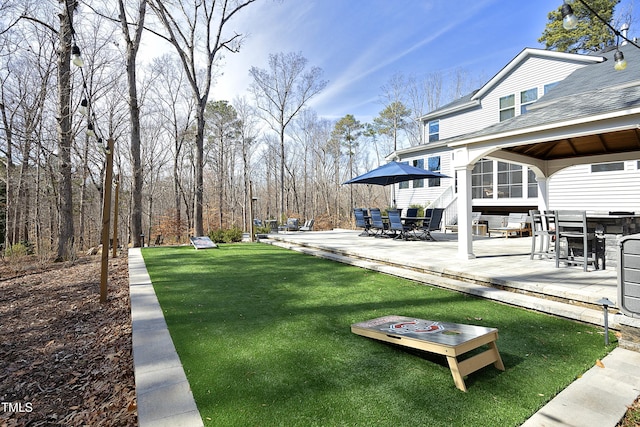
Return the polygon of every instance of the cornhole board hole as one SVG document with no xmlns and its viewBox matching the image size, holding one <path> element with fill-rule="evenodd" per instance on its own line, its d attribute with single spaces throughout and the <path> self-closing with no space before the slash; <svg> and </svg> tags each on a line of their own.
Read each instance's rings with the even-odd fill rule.
<svg viewBox="0 0 640 427">
<path fill-rule="evenodd" d="M 197 237 L 190 237 L 190 240 L 192 244 L 195 248 L 196 250 L 201 249 L 206 249 L 217 248 L 217 245 L 207 236 L 199 236 Z"/>
<path fill-rule="evenodd" d="M 467 392 L 463 377 L 468 375 L 486 366 L 493 364 L 495 368 L 505 371 L 496 343 L 498 336 L 498 329 L 470 325 L 426 320 L 390 315 L 351 325 L 351 331 L 359 335 L 411 348 L 446 356 L 456 388 Z M 487 349 L 463 360 L 457 358 L 486 344 Z"/>
</svg>

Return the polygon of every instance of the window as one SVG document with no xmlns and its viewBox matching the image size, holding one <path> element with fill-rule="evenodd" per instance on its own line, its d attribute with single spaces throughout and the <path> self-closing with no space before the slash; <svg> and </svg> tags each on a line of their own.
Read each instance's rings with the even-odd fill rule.
<svg viewBox="0 0 640 427">
<path fill-rule="evenodd" d="M 474 166 L 472 173 L 472 198 L 477 199 L 488 199 L 493 198 L 493 160 L 481 159 Z"/>
<path fill-rule="evenodd" d="M 520 113 L 524 115 L 527 111 L 527 107 L 538 99 L 538 89 L 536 88 L 535 88 L 520 92 Z"/>
<path fill-rule="evenodd" d="M 409 187 L 409 181 L 398 182 L 398 188 L 401 189 L 408 189 Z M 408 164 L 408 162 L 402 162 L 400 163 L 407 164 Z"/>
<path fill-rule="evenodd" d="M 558 82 L 554 82 L 549 84 L 544 85 L 544 94 L 546 94 L 558 84 Z"/>
<path fill-rule="evenodd" d="M 428 142 L 432 142 L 440 140 L 439 139 L 439 120 L 436 120 L 428 122 Z"/>
<path fill-rule="evenodd" d="M 523 166 L 504 162 L 498 162 L 498 172 L 497 176 L 498 184 L 498 198 L 519 198 L 523 197 L 523 180 L 522 167 Z"/>
<path fill-rule="evenodd" d="M 439 172 L 441 171 L 441 156 L 428 157 L 428 171 Z M 441 184 L 441 178 L 428 178 L 428 187 L 439 187 Z"/>
<path fill-rule="evenodd" d="M 537 198 L 538 196 L 538 187 L 537 182 L 534 171 L 529 168 L 528 169 L 528 176 L 527 185 L 528 189 L 527 194 L 528 198 Z"/>
<path fill-rule="evenodd" d="M 424 179 L 416 179 L 418 180 L 413 180 L 413 188 L 423 188 L 424 186 Z M 418 160 L 413 160 L 413 166 L 419 168 L 424 169 L 424 159 L 416 159 Z"/>
<path fill-rule="evenodd" d="M 500 98 L 499 104 L 500 110 L 500 121 L 506 120 L 515 116 L 515 95 L 508 95 Z"/>
<path fill-rule="evenodd" d="M 624 162 L 614 162 L 612 163 L 608 163 L 592 164 L 591 167 L 591 172 L 594 173 L 598 172 L 617 171 L 623 171 L 624 169 Z"/>
</svg>

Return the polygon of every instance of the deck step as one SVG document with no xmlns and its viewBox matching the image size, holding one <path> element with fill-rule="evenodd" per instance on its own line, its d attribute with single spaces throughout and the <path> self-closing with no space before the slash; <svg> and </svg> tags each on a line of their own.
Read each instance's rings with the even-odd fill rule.
<svg viewBox="0 0 640 427">
<path fill-rule="evenodd" d="M 400 277 L 426 284 L 476 296 L 553 315 L 578 321 L 602 326 L 604 322 L 603 311 L 601 307 L 581 301 L 533 292 L 510 286 L 504 283 L 495 284 L 490 281 L 469 277 L 455 277 L 439 272 L 435 272 L 385 261 L 367 259 L 337 250 L 331 250 L 304 243 L 295 243 L 278 239 L 269 239 L 262 242 L 292 250 Z M 614 329 L 620 328 L 616 318 L 621 316 L 609 315 L 609 328 Z"/>
</svg>

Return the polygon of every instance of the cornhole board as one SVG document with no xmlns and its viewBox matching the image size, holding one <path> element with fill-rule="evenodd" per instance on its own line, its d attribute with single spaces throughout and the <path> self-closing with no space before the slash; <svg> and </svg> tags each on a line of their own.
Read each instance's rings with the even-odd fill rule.
<svg viewBox="0 0 640 427">
<path fill-rule="evenodd" d="M 498 329 L 470 325 L 426 320 L 390 315 L 351 325 L 351 331 L 359 335 L 403 346 L 446 356 L 456 388 L 467 392 L 463 377 L 468 375 L 486 366 L 493 364 L 495 368 L 505 371 L 496 343 L 498 336 Z M 457 357 L 484 345 L 488 346 L 486 350 L 462 360 Z"/>
<path fill-rule="evenodd" d="M 190 240 L 192 244 L 195 248 L 196 250 L 201 249 L 206 249 L 217 248 L 217 245 L 207 236 L 198 236 L 196 237 L 190 237 Z"/>
</svg>

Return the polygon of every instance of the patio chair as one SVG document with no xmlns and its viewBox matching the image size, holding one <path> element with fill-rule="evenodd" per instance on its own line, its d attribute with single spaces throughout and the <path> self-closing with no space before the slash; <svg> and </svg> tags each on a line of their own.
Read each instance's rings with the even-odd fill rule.
<svg viewBox="0 0 640 427">
<path fill-rule="evenodd" d="M 525 232 L 530 233 L 530 228 L 528 222 L 528 214 L 524 213 L 510 213 L 507 219 L 507 225 L 499 227 L 489 228 L 488 232 L 490 238 L 492 233 L 503 233 L 507 239 L 512 234 L 522 237 Z"/>
<path fill-rule="evenodd" d="M 407 232 L 410 228 L 404 225 L 401 220 L 400 211 L 396 210 L 389 210 L 387 213 L 389 220 L 389 226 L 388 230 L 393 233 L 394 239 L 402 239 L 407 240 Z"/>
<path fill-rule="evenodd" d="M 286 222 L 283 226 L 279 227 L 280 230 L 287 231 L 298 231 L 299 229 L 299 219 L 295 218 L 288 218 Z"/>
<path fill-rule="evenodd" d="M 366 218 L 365 211 L 360 208 L 354 208 L 354 214 L 356 222 L 356 228 L 362 228 L 363 232 L 358 236 L 371 236 L 372 234 L 370 231 L 371 226 L 369 221 Z"/>
<path fill-rule="evenodd" d="M 416 219 L 411 219 L 413 218 L 417 218 L 418 210 L 418 208 L 408 208 L 405 215 L 404 225 L 410 227 L 408 228 L 414 229 L 418 227 L 418 222 L 420 222 Z"/>
<path fill-rule="evenodd" d="M 538 210 L 530 210 L 529 213 L 532 223 L 532 241 L 530 259 L 534 259 L 534 256 L 549 258 L 551 256 L 550 245 L 551 241 L 554 240 L 555 230 L 555 215 L 552 213 L 547 213 L 543 214 Z M 553 229 L 548 228 L 550 223 L 553 223 Z"/>
<path fill-rule="evenodd" d="M 312 229 L 314 224 L 314 220 L 312 217 L 312 219 L 305 221 L 304 225 L 300 227 L 299 231 L 312 231 Z"/>
<path fill-rule="evenodd" d="M 588 269 L 588 264 L 593 264 L 595 269 L 599 269 L 596 254 L 596 235 L 588 231 L 587 225 L 586 212 L 582 211 L 559 210 L 555 212 L 556 227 L 555 230 L 555 255 L 556 267 L 559 267 L 560 261 L 569 264 L 581 264 L 585 273 Z M 561 249 L 561 240 L 566 243 L 566 248 Z"/>
<path fill-rule="evenodd" d="M 387 237 L 386 234 L 387 226 L 384 222 L 382 218 L 381 212 L 379 208 L 370 208 L 371 224 L 371 229 L 376 231 L 375 237 Z"/>
<path fill-rule="evenodd" d="M 444 208 L 435 208 L 431 209 L 427 209 L 425 213 L 425 217 L 429 219 L 424 219 L 419 238 L 423 240 L 428 240 L 435 241 L 435 238 L 431 235 L 431 231 L 440 230 L 444 211 Z"/>
</svg>

